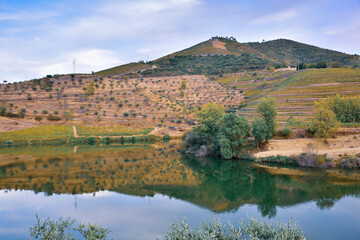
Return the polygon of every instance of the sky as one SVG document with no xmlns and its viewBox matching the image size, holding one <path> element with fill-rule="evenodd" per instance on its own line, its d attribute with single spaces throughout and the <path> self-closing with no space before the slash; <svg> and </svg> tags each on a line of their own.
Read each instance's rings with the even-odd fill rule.
<svg viewBox="0 0 360 240">
<path fill-rule="evenodd" d="M 89 73 L 131 62 L 152 60 L 170 53 L 184 49 L 215 36 L 233 36 L 240 42 L 249 42 L 284 38 L 352 54 L 360 54 L 360 0 L 299 0 L 295 1 L 281 0 L 216 0 L 97 0 L 0 0 L 0 82 L 6 80 L 10 82 L 27 80 L 44 76 L 48 74 L 64 74 L 73 72 L 73 60 L 76 59 L 75 69 L 76 73 Z"/>
</svg>

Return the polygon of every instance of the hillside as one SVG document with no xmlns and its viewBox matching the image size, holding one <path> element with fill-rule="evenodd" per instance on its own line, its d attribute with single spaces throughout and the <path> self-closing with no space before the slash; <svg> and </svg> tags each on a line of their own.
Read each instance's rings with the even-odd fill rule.
<svg viewBox="0 0 360 240">
<path fill-rule="evenodd" d="M 313 117 L 313 108 L 314 101 L 329 97 L 334 97 L 337 93 L 341 96 L 359 96 L 360 92 L 360 69 L 330 68 L 325 69 L 308 69 L 300 71 L 292 71 L 287 69 L 271 73 L 268 71 L 260 71 L 244 72 L 240 74 L 230 74 L 216 80 L 225 85 L 238 89 L 245 94 L 244 98 L 247 105 L 237 111 L 239 114 L 248 116 L 253 119 L 256 115 L 256 107 L 262 97 L 274 97 L 278 110 L 278 119 L 280 124 L 284 124 L 286 120 L 292 117 L 299 120 L 308 121 Z"/>
<path fill-rule="evenodd" d="M 243 95 L 240 91 L 226 87 L 201 75 L 167 77 L 147 78 L 132 78 L 126 79 L 115 77 L 98 78 L 91 75 L 64 75 L 17 83 L 0 85 L 0 131 L 7 131 L 44 125 L 71 125 L 80 126 L 95 125 L 101 128 L 92 135 L 108 135 L 112 132 L 104 127 L 118 125 L 132 128 L 127 130 L 121 129 L 112 129 L 120 135 L 129 135 L 144 131 L 140 129 L 156 128 L 154 134 L 163 135 L 167 132 L 171 135 L 179 135 L 194 124 L 194 115 L 192 110 L 196 107 L 211 101 L 231 107 L 237 108 L 243 99 Z M 9 137 L 0 135 L 0 139 Z"/>
<path fill-rule="evenodd" d="M 97 74 L 103 75 L 124 74 L 130 72 L 138 72 L 145 76 L 161 76 L 174 75 L 193 74 L 216 75 L 226 73 L 232 73 L 250 69 L 261 69 L 271 66 L 278 67 L 295 66 L 299 63 L 317 63 L 323 61 L 329 63 L 334 62 L 338 62 L 346 66 L 359 66 L 360 60 L 359 56 L 321 48 L 314 46 L 286 39 L 280 39 L 269 41 L 260 42 L 239 43 L 233 38 L 215 37 L 178 52 L 173 53 L 150 62 L 146 64 L 140 63 L 132 65 L 125 65 L 102 71 Z M 124 68 L 129 70 L 124 72 Z"/>
</svg>

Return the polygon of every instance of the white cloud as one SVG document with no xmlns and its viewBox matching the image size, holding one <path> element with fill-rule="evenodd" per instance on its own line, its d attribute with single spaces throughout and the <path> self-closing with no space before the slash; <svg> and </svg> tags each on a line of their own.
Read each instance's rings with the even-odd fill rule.
<svg viewBox="0 0 360 240">
<path fill-rule="evenodd" d="M 120 60 L 112 51 L 105 49 L 83 49 L 78 51 L 65 52 L 58 58 L 54 60 L 51 64 L 41 66 L 34 69 L 34 73 L 38 74 L 43 76 L 48 74 L 63 73 L 69 73 L 73 72 L 73 58 L 76 62 L 76 73 L 89 73 L 92 71 L 97 71 L 125 63 L 125 62 Z"/>
<path fill-rule="evenodd" d="M 269 24 L 277 22 L 282 22 L 296 18 L 298 15 L 299 17 L 299 13 L 297 10 L 293 9 L 288 9 L 283 11 L 263 16 L 258 16 L 257 18 L 252 21 L 252 23 L 257 24 Z"/>
<path fill-rule="evenodd" d="M 7 8 L 6 13 L 0 12 L 0 62 L 1 66 L 0 79 L 15 80 L 24 79 L 25 74 L 28 78 L 40 77 L 46 74 L 72 72 L 72 59 L 77 58 L 77 71 L 86 72 L 95 71 L 133 61 L 146 60 L 148 55 L 150 60 L 187 47 L 210 38 L 215 35 L 234 36 L 241 41 L 261 41 L 262 39 L 287 38 L 343 51 L 358 52 L 359 32 L 360 27 L 356 24 L 357 13 L 350 12 L 342 18 L 331 22 L 331 15 L 328 8 L 331 4 L 314 4 L 312 0 L 286 6 L 286 2 L 276 1 L 271 3 L 260 0 L 255 3 L 243 1 L 224 1 L 220 2 L 200 0 L 132 0 L 77 1 L 73 3 L 68 0 L 63 0 L 56 3 L 49 3 L 36 9 L 32 6 L 18 9 L 14 8 Z M 351 24 L 351 15 L 356 21 Z M 317 14 L 322 11 L 328 15 Z M 327 45 L 331 40 L 333 45 Z M 339 22 L 336 26 L 333 22 Z"/>
</svg>

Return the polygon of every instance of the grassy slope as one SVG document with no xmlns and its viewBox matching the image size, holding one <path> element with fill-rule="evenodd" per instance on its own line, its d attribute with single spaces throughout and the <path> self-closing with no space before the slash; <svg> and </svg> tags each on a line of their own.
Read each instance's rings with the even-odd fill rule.
<svg viewBox="0 0 360 240">
<path fill-rule="evenodd" d="M 136 72 L 145 70 L 146 69 L 151 68 L 151 65 L 143 63 L 130 63 L 128 64 L 122 65 L 115 67 L 103 70 L 95 73 L 98 76 L 102 77 L 106 76 L 110 76 L 120 74 L 124 74 Z"/>
</svg>

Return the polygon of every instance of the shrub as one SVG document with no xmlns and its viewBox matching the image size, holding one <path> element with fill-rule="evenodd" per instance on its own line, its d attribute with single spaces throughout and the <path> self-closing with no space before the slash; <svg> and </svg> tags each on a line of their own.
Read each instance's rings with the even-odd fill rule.
<svg viewBox="0 0 360 240">
<path fill-rule="evenodd" d="M 170 135 L 169 134 L 165 134 L 163 137 L 163 141 L 169 141 L 170 139 Z"/>
<path fill-rule="evenodd" d="M 67 121 L 70 120 L 74 119 L 74 116 L 72 112 L 70 111 L 64 111 L 62 114 L 63 116 Z"/>
<path fill-rule="evenodd" d="M 359 159 L 351 158 L 345 158 L 347 159 L 342 159 L 340 162 L 339 166 L 342 168 L 352 169 L 353 168 L 360 168 L 360 161 Z"/>
<path fill-rule="evenodd" d="M 50 113 L 47 117 L 47 120 L 50 121 L 59 121 L 62 119 L 58 116 L 55 116 L 51 114 Z"/>
<path fill-rule="evenodd" d="M 22 109 L 18 111 L 18 114 L 19 118 L 24 118 L 25 116 L 25 111 L 22 111 Z M 25 109 L 24 108 L 24 110 L 25 110 Z"/>
<path fill-rule="evenodd" d="M 85 239 L 107 239 L 107 237 L 110 232 L 110 230 L 101 227 L 97 225 L 90 224 L 89 222 L 87 226 L 80 223 L 77 227 L 73 227 L 75 220 L 68 219 L 64 220 L 61 218 L 53 222 L 49 217 L 43 223 L 37 215 L 36 216 L 37 222 L 34 226 L 30 228 L 30 235 L 35 239 L 77 239 L 72 237 L 72 232 L 75 231 L 81 235 Z"/>
<path fill-rule="evenodd" d="M 290 128 L 286 127 L 281 130 L 281 135 L 287 138 L 291 135 L 292 132 Z"/>
<path fill-rule="evenodd" d="M 5 116 L 6 112 L 6 107 L 0 106 L 0 116 Z"/>
<path fill-rule="evenodd" d="M 123 114 L 124 117 L 128 117 L 129 115 L 130 114 L 126 112 L 124 113 Z"/>
<path fill-rule="evenodd" d="M 42 114 L 48 114 L 48 110 L 42 110 Z"/>
<path fill-rule="evenodd" d="M 275 225 L 264 222 L 260 222 L 255 218 L 251 218 L 247 217 L 246 223 L 243 218 L 237 228 L 230 223 L 227 225 L 222 224 L 220 221 L 214 218 L 210 221 L 204 222 L 198 226 L 196 230 L 192 230 L 186 221 L 185 218 L 181 224 L 176 223 L 171 225 L 170 229 L 165 237 L 166 240 L 179 239 L 220 239 L 224 240 L 237 239 L 263 239 L 304 240 L 306 239 L 303 232 L 295 221 L 293 225 L 290 221 L 286 224 L 279 223 Z"/>
<path fill-rule="evenodd" d="M 36 116 L 35 119 L 37 121 L 41 121 L 43 118 L 40 116 Z"/>
</svg>

